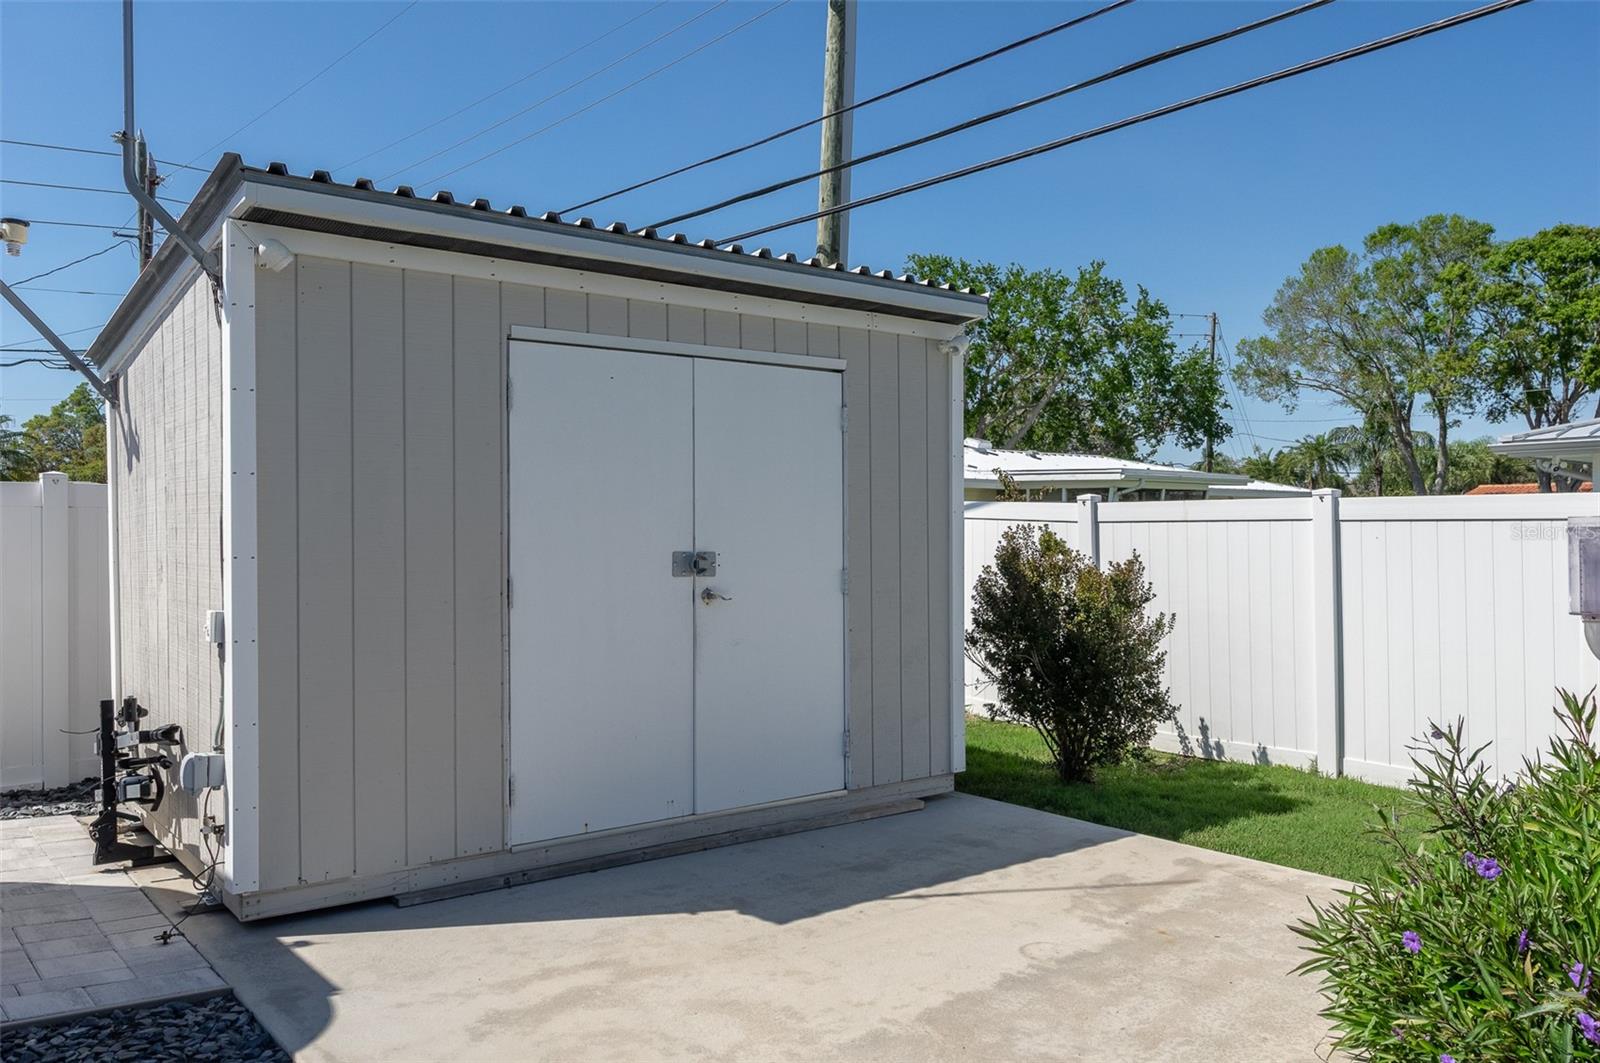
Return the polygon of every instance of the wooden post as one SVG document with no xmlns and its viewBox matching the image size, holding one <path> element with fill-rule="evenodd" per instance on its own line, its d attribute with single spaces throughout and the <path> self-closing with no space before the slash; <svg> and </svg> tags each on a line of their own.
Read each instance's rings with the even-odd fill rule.
<svg viewBox="0 0 1600 1063">
<path fill-rule="evenodd" d="M 1320 773 L 1327 776 L 1342 775 L 1343 704 L 1342 595 L 1340 564 L 1340 492 L 1335 489 L 1320 489 L 1313 492 L 1310 502 L 1312 529 L 1312 652 L 1317 765 Z"/>
<path fill-rule="evenodd" d="M 1100 528 L 1098 509 L 1101 500 L 1098 495 L 1089 494 L 1078 497 L 1077 549 L 1088 556 L 1096 568 L 1101 567 Z"/>
<path fill-rule="evenodd" d="M 70 547 L 69 478 L 62 472 L 45 472 L 38 477 L 41 512 L 40 693 L 41 723 L 40 746 L 42 755 L 41 786 L 48 788 L 71 783 L 68 740 L 70 675 L 72 660 L 70 641 L 70 604 L 73 598 Z"/>
<path fill-rule="evenodd" d="M 824 81 L 823 114 L 832 115 L 853 103 L 856 0 L 828 0 Z M 826 169 L 848 160 L 852 150 L 853 115 L 844 113 L 823 121 L 821 139 L 821 168 Z M 848 252 L 848 216 L 846 211 L 818 218 L 816 255 L 830 265 L 844 262 Z M 819 210 L 826 210 L 848 201 L 850 194 L 850 171 L 845 169 L 821 176 L 819 183 Z"/>
</svg>

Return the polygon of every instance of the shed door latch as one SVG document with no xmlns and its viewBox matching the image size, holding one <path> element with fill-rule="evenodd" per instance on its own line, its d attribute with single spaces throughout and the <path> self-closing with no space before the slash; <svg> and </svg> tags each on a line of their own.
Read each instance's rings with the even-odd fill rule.
<svg viewBox="0 0 1600 1063">
<path fill-rule="evenodd" d="M 673 551 L 672 556 L 672 577 L 714 577 L 717 572 L 717 553 L 713 551 Z"/>
</svg>

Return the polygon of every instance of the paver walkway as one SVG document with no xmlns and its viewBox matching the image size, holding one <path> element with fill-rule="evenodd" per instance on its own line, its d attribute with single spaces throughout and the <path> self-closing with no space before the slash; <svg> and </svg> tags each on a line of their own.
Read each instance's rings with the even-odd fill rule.
<svg viewBox="0 0 1600 1063">
<path fill-rule="evenodd" d="M 155 936 L 171 924 L 124 872 L 124 865 L 93 866 L 94 846 L 82 824 L 71 815 L 0 821 L 0 1024 L 13 1024 L 101 1009 L 225 991 L 226 984 L 182 936 L 162 945 Z"/>
</svg>

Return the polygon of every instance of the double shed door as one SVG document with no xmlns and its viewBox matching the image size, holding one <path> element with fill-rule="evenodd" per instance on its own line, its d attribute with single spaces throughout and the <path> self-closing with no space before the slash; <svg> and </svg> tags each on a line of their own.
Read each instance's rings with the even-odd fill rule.
<svg viewBox="0 0 1600 1063">
<path fill-rule="evenodd" d="M 512 341 L 509 370 L 514 402 L 509 417 L 510 685 L 511 843 L 520 844 L 831 791 L 845 786 L 842 373 L 685 356 Z M 702 574 L 681 574 L 694 553 Z"/>
</svg>

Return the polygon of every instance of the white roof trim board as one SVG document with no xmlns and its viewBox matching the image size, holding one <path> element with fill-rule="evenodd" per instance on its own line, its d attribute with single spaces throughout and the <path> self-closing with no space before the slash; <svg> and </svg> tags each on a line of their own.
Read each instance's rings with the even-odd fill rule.
<svg viewBox="0 0 1600 1063">
<path fill-rule="evenodd" d="M 863 266 L 850 270 L 760 248 L 747 252 L 738 244 L 723 250 L 710 240 L 695 242 L 680 234 L 665 235 L 618 222 L 602 227 L 587 217 L 568 222 L 554 213 L 535 215 L 518 205 L 496 212 L 487 199 L 459 200 L 443 189 L 426 199 L 405 185 L 385 193 L 363 178 L 347 186 L 333 181 L 325 170 L 295 177 L 280 163 L 254 169 L 232 152 L 223 156 L 184 212 L 182 224 L 192 232 L 216 234 L 224 217 L 358 238 L 726 292 L 939 323 L 955 329 L 986 314 L 987 299 L 983 294 Z M 193 273 L 191 261 L 169 240 L 142 273 L 89 350 L 89 360 L 114 375 L 158 296 Z"/>
<path fill-rule="evenodd" d="M 1205 471 L 1101 455 L 1012 450 L 994 447 L 986 441 L 968 438 L 963 443 L 963 476 L 967 488 L 997 488 L 1001 485 L 994 471 L 1000 468 L 1020 486 L 1032 488 L 1082 488 L 1110 486 L 1131 490 L 1144 489 L 1214 490 L 1247 497 L 1268 494 L 1310 494 L 1301 488 L 1251 479 L 1244 475 Z"/>
<path fill-rule="evenodd" d="M 1600 417 L 1503 435 L 1497 442 L 1490 444 L 1490 449 L 1500 453 L 1524 457 L 1571 458 L 1587 460 L 1600 451 Z"/>
</svg>

